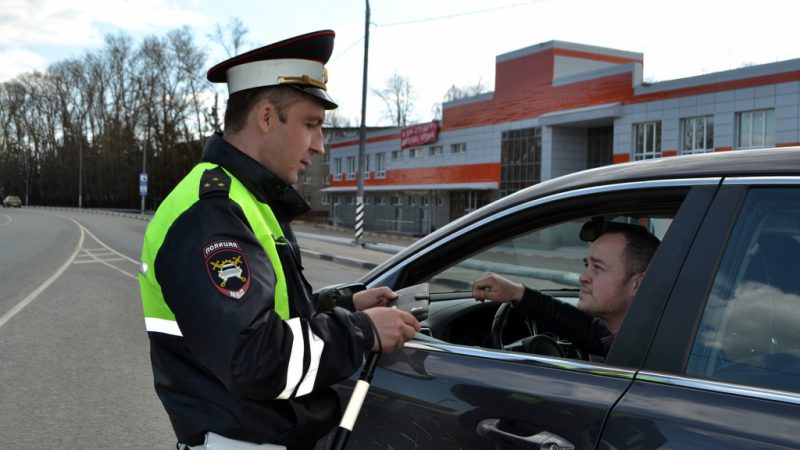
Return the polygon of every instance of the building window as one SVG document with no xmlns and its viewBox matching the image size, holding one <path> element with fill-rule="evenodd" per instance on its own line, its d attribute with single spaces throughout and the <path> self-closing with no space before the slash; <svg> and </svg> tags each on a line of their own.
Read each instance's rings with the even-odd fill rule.
<svg viewBox="0 0 800 450">
<path fill-rule="evenodd" d="M 653 121 L 634 124 L 634 140 L 635 144 L 634 151 L 634 160 L 641 160 L 657 158 L 661 157 L 661 121 Z"/>
<path fill-rule="evenodd" d="M 383 196 L 376 196 L 375 200 L 375 204 L 378 205 L 384 205 L 386 204 L 385 197 Z"/>
<path fill-rule="evenodd" d="M 354 180 L 356 175 L 356 163 L 355 165 L 356 158 L 353 156 L 348 156 L 347 159 L 347 179 L 350 180 Z"/>
<path fill-rule="evenodd" d="M 325 186 L 329 186 L 330 184 L 330 182 L 329 175 L 325 174 L 326 175 L 322 175 L 322 185 Z"/>
<path fill-rule="evenodd" d="M 604 166 L 612 164 L 613 144 L 613 126 L 598 127 L 590 128 L 587 131 L 588 146 L 587 147 L 587 169 Z"/>
<path fill-rule="evenodd" d="M 376 172 L 376 178 L 382 179 L 386 177 L 385 166 L 385 153 L 378 153 L 374 156 L 376 156 L 375 168 Z"/>
<path fill-rule="evenodd" d="M 407 199 L 408 205 L 411 206 L 416 206 L 416 198 L 412 196 L 408 196 Z"/>
<path fill-rule="evenodd" d="M 330 203 L 329 195 L 327 194 L 323 194 L 321 198 L 321 204 L 324 205 L 329 205 Z"/>
<path fill-rule="evenodd" d="M 427 196 L 423 196 L 421 199 L 421 206 L 425 207 L 429 206 L 429 199 Z"/>
<path fill-rule="evenodd" d="M 435 146 L 430 146 L 429 149 L 429 155 L 432 156 L 439 156 L 443 154 L 443 148 L 440 144 Z"/>
<path fill-rule="evenodd" d="M 541 180 L 541 128 L 528 128 L 517 130 L 511 130 L 502 133 L 501 148 L 501 174 L 500 195 L 504 196 L 537 183 Z"/>
<path fill-rule="evenodd" d="M 339 196 L 334 196 L 334 205 L 340 205 L 341 203 L 341 197 Z"/>
<path fill-rule="evenodd" d="M 398 160 L 400 157 L 400 151 L 396 150 L 395 150 L 391 152 L 391 156 L 392 160 Z"/>
<path fill-rule="evenodd" d="M 341 181 L 342 177 L 342 159 L 340 158 L 334 158 L 334 164 L 333 177 L 334 181 Z"/>
<path fill-rule="evenodd" d="M 766 110 L 761 110 L 742 112 L 736 114 L 736 148 L 741 149 L 762 148 L 774 146 L 775 123 L 774 122 L 774 110 L 768 109 Z"/>
<path fill-rule="evenodd" d="M 712 115 L 704 116 L 681 119 L 681 137 L 682 135 L 681 150 L 681 154 L 705 153 L 713 151 L 714 147 L 713 133 L 714 131 L 714 121 Z"/>
<path fill-rule="evenodd" d="M 465 153 L 467 149 L 466 144 L 467 143 L 457 143 L 455 144 L 451 144 L 451 153 Z"/>
<path fill-rule="evenodd" d="M 371 197 L 369 196 L 364 196 L 363 199 L 364 199 L 363 201 L 365 206 L 368 205 L 370 205 L 371 201 Z"/>
<path fill-rule="evenodd" d="M 348 196 L 347 199 L 348 204 L 351 205 L 355 205 L 356 203 L 356 197 L 354 196 Z"/>
<path fill-rule="evenodd" d="M 307 204 L 311 204 L 312 202 L 312 200 L 311 195 L 307 194 L 304 194 L 303 196 L 304 200 Z"/>
<path fill-rule="evenodd" d="M 391 196 L 391 202 L 392 206 L 402 206 L 402 200 L 400 196 Z"/>
<path fill-rule="evenodd" d="M 491 202 L 491 197 L 489 191 L 455 191 L 450 194 L 450 203 L 449 207 L 450 213 L 450 220 L 454 220 L 479 208 Z"/>
<path fill-rule="evenodd" d="M 371 168 L 371 155 L 367 154 L 365 154 L 364 165 L 364 175 L 363 179 L 365 180 L 370 178 Z"/>
<path fill-rule="evenodd" d="M 419 158 L 423 156 L 423 149 L 419 147 L 415 148 L 411 148 L 409 151 L 410 158 Z"/>
<path fill-rule="evenodd" d="M 310 180 L 307 174 L 306 173 L 302 173 L 301 176 L 302 184 L 304 185 L 308 185 L 310 184 Z"/>
<path fill-rule="evenodd" d="M 444 200 L 442 196 L 437 195 L 436 198 L 436 205 L 439 206 L 443 206 L 444 204 Z"/>
</svg>

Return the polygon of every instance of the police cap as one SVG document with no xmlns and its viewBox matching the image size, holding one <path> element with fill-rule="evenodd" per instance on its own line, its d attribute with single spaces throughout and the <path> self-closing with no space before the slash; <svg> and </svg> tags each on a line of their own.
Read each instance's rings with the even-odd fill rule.
<svg viewBox="0 0 800 450">
<path fill-rule="evenodd" d="M 246 52 L 215 65 L 208 72 L 207 77 L 209 81 L 218 83 L 227 82 L 229 95 L 247 89 L 283 85 L 291 86 L 319 99 L 326 109 L 334 109 L 338 106 L 327 93 L 327 74 L 324 65 L 331 56 L 335 34 L 333 30 L 322 30 L 294 37 Z"/>
</svg>

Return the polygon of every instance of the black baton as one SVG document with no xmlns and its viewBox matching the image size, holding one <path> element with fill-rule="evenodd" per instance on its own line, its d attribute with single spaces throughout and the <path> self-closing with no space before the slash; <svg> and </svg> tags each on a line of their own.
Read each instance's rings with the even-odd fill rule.
<svg viewBox="0 0 800 450">
<path fill-rule="evenodd" d="M 371 352 L 368 357 L 363 369 L 355 386 L 332 443 L 331 450 L 344 450 L 356 420 L 369 389 L 372 378 L 380 356 L 380 352 Z"/>
</svg>

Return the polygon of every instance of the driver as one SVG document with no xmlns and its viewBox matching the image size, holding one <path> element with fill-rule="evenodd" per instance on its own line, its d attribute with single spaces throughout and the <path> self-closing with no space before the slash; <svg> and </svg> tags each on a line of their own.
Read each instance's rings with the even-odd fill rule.
<svg viewBox="0 0 800 450">
<path fill-rule="evenodd" d="M 559 336 L 591 354 L 606 356 L 623 321 L 633 298 L 643 278 L 650 261 L 658 246 L 660 241 L 642 226 L 612 222 L 606 222 L 590 246 L 587 256 L 583 259 L 585 268 L 579 279 L 581 286 L 577 308 L 538 291 L 493 273 L 485 273 L 472 284 L 473 297 L 479 301 L 511 302 L 516 309 L 532 319 L 542 323 Z"/>
</svg>

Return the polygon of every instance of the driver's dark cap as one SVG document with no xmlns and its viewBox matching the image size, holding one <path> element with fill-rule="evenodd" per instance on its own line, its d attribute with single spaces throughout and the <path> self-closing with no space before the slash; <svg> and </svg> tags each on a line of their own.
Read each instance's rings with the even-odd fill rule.
<svg viewBox="0 0 800 450">
<path fill-rule="evenodd" d="M 217 64 L 208 71 L 207 80 L 217 83 L 227 82 L 229 95 L 247 89 L 284 85 L 291 86 L 319 99 L 326 109 L 334 109 L 338 106 L 327 93 L 327 72 L 325 66 L 332 53 L 335 34 L 333 30 L 322 30 L 286 39 L 239 55 Z"/>
</svg>

